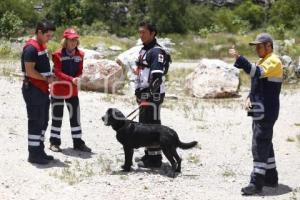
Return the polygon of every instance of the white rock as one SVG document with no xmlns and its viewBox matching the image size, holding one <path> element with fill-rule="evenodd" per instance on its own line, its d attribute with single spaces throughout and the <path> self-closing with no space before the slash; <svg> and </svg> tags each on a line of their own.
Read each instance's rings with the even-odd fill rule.
<svg viewBox="0 0 300 200">
<path fill-rule="evenodd" d="M 114 61 L 109 60 L 105 59 L 89 59 L 84 62 L 84 73 L 80 81 L 80 88 L 84 90 L 96 91 L 108 93 L 116 93 L 116 92 L 124 87 L 124 79 L 123 70 L 121 66 L 119 65 Z"/>
<path fill-rule="evenodd" d="M 186 87 L 189 91 L 190 94 L 196 97 L 203 98 L 221 98 L 232 97 L 236 96 L 238 92 L 239 80 L 239 70 L 233 66 L 228 64 L 223 61 L 215 59 L 202 59 L 197 67 L 186 79 Z"/>
</svg>

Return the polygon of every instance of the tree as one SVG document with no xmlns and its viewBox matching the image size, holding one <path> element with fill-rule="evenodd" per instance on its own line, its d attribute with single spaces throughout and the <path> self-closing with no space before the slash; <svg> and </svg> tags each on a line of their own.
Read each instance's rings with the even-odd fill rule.
<svg viewBox="0 0 300 200">
<path fill-rule="evenodd" d="M 175 0 L 148 0 L 147 3 L 148 3 L 149 11 L 147 14 L 151 20 L 155 22 L 160 32 L 167 33 L 174 33 L 172 32 L 180 33 L 184 33 L 186 32 L 186 28 L 184 18 L 183 16 L 186 14 L 186 10 L 187 6 L 189 3 L 189 1 Z"/>
<path fill-rule="evenodd" d="M 78 26 L 82 24 L 83 22 L 82 15 L 83 13 L 81 7 L 81 1 L 79 0 L 56 0 L 54 1 L 46 1 L 45 4 L 45 16 L 48 20 L 52 20 L 57 26 L 72 26 L 76 25 Z"/>
<path fill-rule="evenodd" d="M 13 37 L 17 36 L 17 35 L 22 29 L 22 21 L 15 13 L 10 11 L 6 11 L 0 20 L 0 37 L 10 38 Z"/>
<path fill-rule="evenodd" d="M 20 19 L 23 21 L 24 26 L 28 26 L 31 27 L 35 25 L 38 19 L 38 14 L 34 9 L 34 7 L 35 1 L 31 0 L 32 1 L 20 0 L 8 0 L 10 1 L 1 0 L 0 3 L 0 16 L 3 16 L 7 11 L 12 12 Z"/>
</svg>

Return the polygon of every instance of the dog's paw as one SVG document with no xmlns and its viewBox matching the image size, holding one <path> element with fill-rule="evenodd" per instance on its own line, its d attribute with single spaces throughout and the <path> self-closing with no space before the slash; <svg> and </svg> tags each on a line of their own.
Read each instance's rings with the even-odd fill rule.
<svg viewBox="0 0 300 200">
<path fill-rule="evenodd" d="M 127 166 L 123 165 L 121 166 L 122 170 L 122 171 L 126 172 L 130 172 L 131 168 L 131 166 Z"/>
</svg>

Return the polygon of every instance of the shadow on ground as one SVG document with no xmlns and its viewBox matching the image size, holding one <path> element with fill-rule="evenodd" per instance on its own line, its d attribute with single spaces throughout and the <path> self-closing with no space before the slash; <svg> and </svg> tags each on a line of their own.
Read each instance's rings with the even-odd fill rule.
<svg viewBox="0 0 300 200">
<path fill-rule="evenodd" d="M 67 149 L 62 149 L 62 152 L 61 153 L 67 156 L 76 157 L 84 159 L 88 159 L 93 157 L 91 156 L 97 154 L 92 152 L 91 153 L 78 151 L 73 149 L 74 148 L 65 148 Z"/>
<path fill-rule="evenodd" d="M 290 192 L 292 192 L 292 188 L 287 185 L 283 184 L 279 184 L 278 187 L 274 188 L 268 187 L 264 187 L 263 192 L 263 196 L 278 196 L 286 194 Z"/>
</svg>

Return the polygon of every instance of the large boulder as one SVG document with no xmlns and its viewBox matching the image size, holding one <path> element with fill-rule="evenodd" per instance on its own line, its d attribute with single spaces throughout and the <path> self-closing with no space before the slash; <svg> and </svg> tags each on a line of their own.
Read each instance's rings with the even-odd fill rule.
<svg viewBox="0 0 300 200">
<path fill-rule="evenodd" d="M 95 91 L 109 93 L 116 93 L 121 89 L 124 87 L 124 79 L 123 70 L 121 66 L 119 65 L 114 61 L 109 60 L 105 59 L 89 59 L 84 61 L 84 72 L 82 77 L 80 81 L 80 88 L 83 90 Z"/>
<path fill-rule="evenodd" d="M 224 98 L 235 97 L 238 95 L 239 77 L 239 70 L 223 61 L 215 59 L 202 59 L 199 64 L 196 68 L 186 79 L 186 87 L 191 95 L 196 97 L 203 98 Z"/>
</svg>

